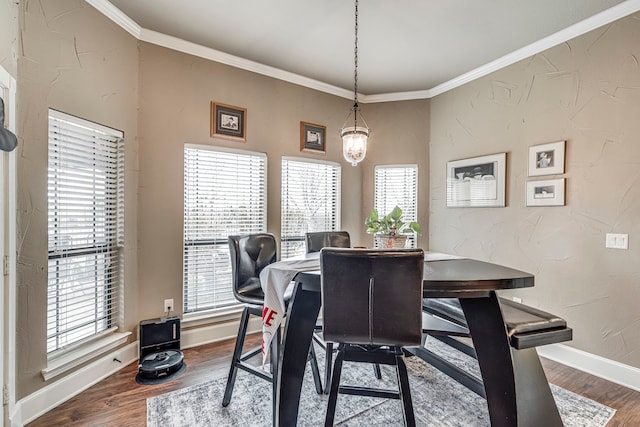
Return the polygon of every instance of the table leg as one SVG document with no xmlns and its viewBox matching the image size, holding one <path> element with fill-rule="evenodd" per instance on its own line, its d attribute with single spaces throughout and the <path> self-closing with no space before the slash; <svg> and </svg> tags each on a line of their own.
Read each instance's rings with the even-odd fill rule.
<svg viewBox="0 0 640 427">
<path fill-rule="evenodd" d="M 279 363 L 275 394 L 275 409 L 273 415 L 273 426 L 295 426 L 297 421 L 299 402 L 305 368 L 315 326 L 321 303 L 321 295 L 319 291 L 305 290 L 301 283 L 296 283 L 296 287 L 288 309 Z"/>
<path fill-rule="evenodd" d="M 493 427 L 502 426 L 563 426 L 562 422 L 535 349 L 515 350 L 511 348 L 496 292 L 490 292 L 489 298 L 461 298 L 460 302 L 465 315 L 476 353 L 484 385 L 491 424 Z"/>
</svg>

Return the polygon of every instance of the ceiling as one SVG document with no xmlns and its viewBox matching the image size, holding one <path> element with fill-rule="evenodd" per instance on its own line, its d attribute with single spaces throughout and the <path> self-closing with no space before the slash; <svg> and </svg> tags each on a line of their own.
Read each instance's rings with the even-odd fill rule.
<svg viewBox="0 0 640 427">
<path fill-rule="evenodd" d="M 395 0 L 361 0 L 359 4 L 358 91 L 366 102 L 430 97 L 634 12 L 640 9 L 640 0 Z M 354 2 L 347 0 L 238 0 L 86 0 L 140 39 L 162 45 L 347 97 L 352 96 L 354 83 Z"/>
</svg>

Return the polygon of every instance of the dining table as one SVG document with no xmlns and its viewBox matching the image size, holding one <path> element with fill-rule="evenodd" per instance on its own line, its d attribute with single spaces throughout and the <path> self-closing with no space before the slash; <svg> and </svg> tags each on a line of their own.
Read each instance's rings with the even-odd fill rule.
<svg viewBox="0 0 640 427">
<path fill-rule="evenodd" d="M 497 292 L 510 289 L 534 287 L 534 276 L 528 273 L 489 262 L 434 252 L 425 252 L 423 283 L 423 298 L 458 298 L 468 323 L 468 327 L 475 349 L 485 390 L 491 426 L 509 426 L 540 425 L 548 418 L 553 421 L 549 425 L 555 425 L 560 417 L 547 382 L 540 392 L 522 392 L 531 387 L 538 388 L 542 377 L 546 381 L 536 352 L 534 361 L 529 351 L 523 357 L 511 348 Z M 274 401 L 273 426 L 293 426 L 297 424 L 299 400 L 310 346 L 321 306 L 321 278 L 318 253 L 270 264 L 271 268 L 288 273 L 280 279 L 292 279 L 293 293 L 284 318 L 284 329 L 274 384 Z M 265 293 L 275 291 L 273 280 L 262 284 Z M 278 292 L 282 292 L 286 284 L 280 283 Z M 420 357 L 419 348 L 412 352 Z M 299 272 L 296 266 L 303 266 Z"/>
</svg>

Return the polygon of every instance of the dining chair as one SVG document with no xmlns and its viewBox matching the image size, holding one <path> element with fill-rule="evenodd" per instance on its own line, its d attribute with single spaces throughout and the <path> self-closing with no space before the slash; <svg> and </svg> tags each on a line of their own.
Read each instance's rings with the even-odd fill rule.
<svg viewBox="0 0 640 427">
<path fill-rule="evenodd" d="M 345 231 L 322 231 L 320 232 L 307 232 L 305 236 L 306 248 L 306 253 L 319 252 L 322 248 L 329 247 L 334 247 L 349 248 L 351 245 L 349 232 Z"/>
<path fill-rule="evenodd" d="M 280 343 L 280 328 L 274 337 L 270 353 L 270 373 L 248 362 L 248 360 L 262 353 L 260 346 L 242 354 L 249 321 L 250 315 L 262 317 L 264 297 L 260 281 L 260 272 L 268 265 L 277 261 L 277 243 L 274 235 L 270 233 L 259 233 L 239 236 L 228 236 L 232 275 L 232 287 L 235 298 L 244 305 L 241 317 L 227 382 L 223 399 L 222 406 L 228 406 L 231 400 L 238 369 L 246 371 L 272 383 L 277 376 L 277 366 Z M 309 357 L 316 389 L 319 394 L 323 392 L 316 358 L 311 345 Z M 285 294 L 285 304 L 289 303 L 290 295 Z"/>
<path fill-rule="evenodd" d="M 323 248 L 320 253 L 323 330 L 324 339 L 338 344 L 338 351 L 335 359 L 325 422 L 325 426 L 333 426 L 338 394 L 346 394 L 398 399 L 402 401 L 404 423 L 408 426 L 415 426 L 415 422 L 403 347 L 421 345 L 421 311 L 424 252 L 420 249 L 385 250 L 330 248 Z M 398 391 L 370 387 L 340 386 L 340 378 L 344 361 L 375 363 L 395 366 L 398 379 Z"/>
<path fill-rule="evenodd" d="M 345 231 L 324 231 L 320 232 L 307 232 L 305 236 L 306 250 L 307 253 L 319 252 L 322 248 L 329 247 L 349 248 L 351 245 L 349 232 Z M 325 374 L 324 393 L 328 394 L 330 389 L 331 375 L 334 348 L 332 343 L 324 341 L 321 336 L 322 326 L 322 321 L 320 318 L 316 325 L 316 332 L 313 337 L 314 341 L 325 350 Z M 380 367 L 376 364 L 374 367 L 374 372 L 379 380 L 381 377 Z"/>
</svg>

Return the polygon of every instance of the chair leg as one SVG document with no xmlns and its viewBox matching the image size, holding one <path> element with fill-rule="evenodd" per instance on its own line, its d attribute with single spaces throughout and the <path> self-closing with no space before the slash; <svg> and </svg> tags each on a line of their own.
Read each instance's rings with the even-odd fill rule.
<svg viewBox="0 0 640 427">
<path fill-rule="evenodd" d="M 326 345 L 325 364 L 325 384 L 324 393 L 329 395 L 331 383 L 331 379 L 333 360 L 333 343 L 327 341 Z"/>
<path fill-rule="evenodd" d="M 277 391 L 278 365 L 279 353 L 281 346 L 281 330 L 279 326 L 271 342 L 270 353 L 270 368 L 272 376 L 272 414 L 275 414 L 277 410 L 276 403 Z"/>
<path fill-rule="evenodd" d="M 375 375 L 378 380 L 381 380 L 382 378 L 381 369 L 379 364 L 377 363 L 376 362 L 373 366 L 374 372 Z"/>
<path fill-rule="evenodd" d="M 248 325 L 249 315 L 249 308 L 245 307 L 242 313 L 235 345 L 234 352 L 232 357 L 230 369 L 224 395 L 222 403 L 222 406 L 225 407 L 229 405 L 232 395 L 238 369 L 238 364 L 240 363 L 240 359 L 242 355 L 242 351 Z"/>
<path fill-rule="evenodd" d="M 331 387 L 327 407 L 325 422 L 325 427 L 332 427 L 334 422 L 339 386 L 344 355 L 344 345 L 340 345 L 338 351 L 333 368 L 333 373 L 331 381 Z"/>
<path fill-rule="evenodd" d="M 415 427 L 416 423 L 415 418 L 410 391 L 407 369 L 401 351 L 398 352 L 400 353 L 396 355 L 396 368 L 400 395 L 403 405 L 403 415 L 406 427 Z"/>
<path fill-rule="evenodd" d="M 313 343 L 312 342 L 309 349 L 308 360 L 310 361 L 312 373 L 317 394 L 323 394 L 323 389 L 320 375 L 319 368 Z"/>
</svg>

